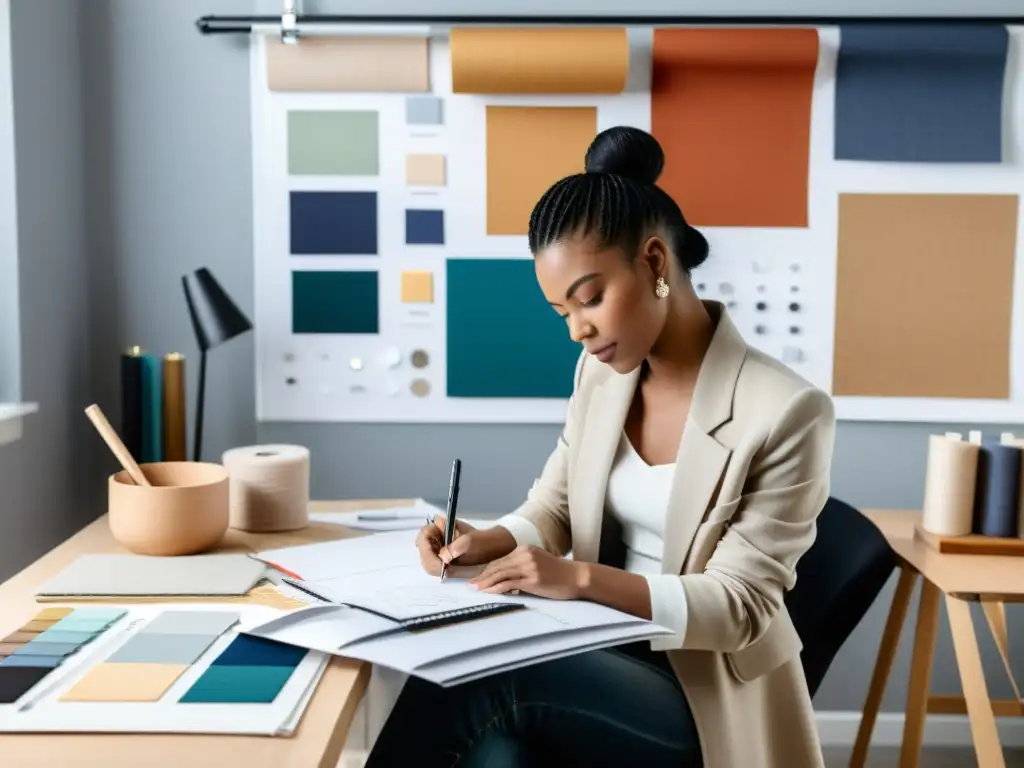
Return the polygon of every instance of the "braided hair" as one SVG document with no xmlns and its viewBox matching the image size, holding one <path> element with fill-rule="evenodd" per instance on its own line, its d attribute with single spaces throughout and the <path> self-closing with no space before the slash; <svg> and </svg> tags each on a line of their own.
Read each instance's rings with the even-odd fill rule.
<svg viewBox="0 0 1024 768">
<path fill-rule="evenodd" d="M 667 232 L 670 247 L 686 277 L 707 258 L 709 247 L 703 235 L 687 223 L 675 201 L 655 184 L 664 167 L 664 154 L 657 140 L 647 132 L 632 127 L 618 126 L 604 130 L 595 137 L 585 155 L 585 172 L 568 176 L 558 181 L 545 192 L 531 213 L 528 230 L 529 247 L 533 254 L 568 236 L 597 236 L 599 247 L 617 246 L 632 258 L 651 229 L 660 228 Z"/>
</svg>

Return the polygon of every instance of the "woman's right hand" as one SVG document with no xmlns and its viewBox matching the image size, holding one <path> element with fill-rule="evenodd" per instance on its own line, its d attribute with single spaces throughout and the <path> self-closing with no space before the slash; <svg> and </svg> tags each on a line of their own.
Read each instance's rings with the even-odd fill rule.
<svg viewBox="0 0 1024 768">
<path fill-rule="evenodd" d="M 443 541 L 446 519 L 445 515 L 436 515 L 432 524 L 423 527 L 417 536 L 416 542 L 423 568 L 431 575 L 440 575 L 443 560 L 461 566 L 470 566 L 486 564 L 513 551 L 517 542 L 508 530 L 500 526 L 479 530 L 464 522 L 457 520 L 453 541 L 449 548 L 443 547 Z"/>
</svg>

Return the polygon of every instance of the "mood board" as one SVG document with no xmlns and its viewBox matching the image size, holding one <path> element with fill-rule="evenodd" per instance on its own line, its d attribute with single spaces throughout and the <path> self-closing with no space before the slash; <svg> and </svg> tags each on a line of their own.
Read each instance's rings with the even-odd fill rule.
<svg viewBox="0 0 1024 768">
<path fill-rule="evenodd" d="M 660 184 L 711 243 L 711 256 L 692 276 L 699 296 L 722 302 L 746 340 L 833 395 L 839 418 L 860 420 L 1013 422 L 1024 420 L 1024 299 L 1021 195 L 1024 191 L 1024 77 L 1020 27 L 855 25 L 817 28 L 506 28 L 398 29 L 369 35 L 356 29 L 282 43 L 273 35 L 253 34 L 251 57 L 258 419 L 273 421 L 421 422 L 562 422 L 580 348 L 539 290 L 525 236 L 530 209 L 549 184 L 582 168 L 585 149 L 599 131 L 620 124 L 651 131 L 666 153 Z"/>
<path fill-rule="evenodd" d="M 0 732 L 140 732 L 290 735 L 296 728 L 328 661 L 327 655 L 245 634 L 239 628 L 268 620 L 281 612 L 257 606 L 142 606 L 129 609 L 92 605 L 85 607 L 47 607 L 0 643 Z"/>
</svg>

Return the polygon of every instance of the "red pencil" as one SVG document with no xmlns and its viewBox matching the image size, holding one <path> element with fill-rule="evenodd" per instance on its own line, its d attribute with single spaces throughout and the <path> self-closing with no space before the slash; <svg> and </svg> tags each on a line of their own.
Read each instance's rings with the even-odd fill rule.
<svg viewBox="0 0 1024 768">
<path fill-rule="evenodd" d="M 290 577 L 300 581 L 304 581 L 304 579 L 299 575 L 275 563 L 268 561 L 264 561 L 266 565 L 271 567 Z"/>
</svg>

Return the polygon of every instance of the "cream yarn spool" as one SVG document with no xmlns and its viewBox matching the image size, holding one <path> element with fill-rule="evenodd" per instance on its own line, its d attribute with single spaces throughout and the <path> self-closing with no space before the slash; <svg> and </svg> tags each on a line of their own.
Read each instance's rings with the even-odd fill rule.
<svg viewBox="0 0 1024 768">
<path fill-rule="evenodd" d="M 308 526 L 309 482 L 309 450 L 301 446 L 281 444 L 270 444 L 234 448 L 225 452 L 222 461 L 229 474 L 229 523 L 232 528 L 253 532 L 275 532 L 295 530 Z"/>
</svg>

